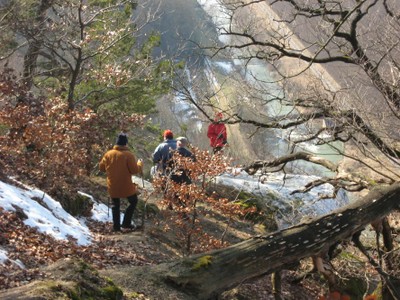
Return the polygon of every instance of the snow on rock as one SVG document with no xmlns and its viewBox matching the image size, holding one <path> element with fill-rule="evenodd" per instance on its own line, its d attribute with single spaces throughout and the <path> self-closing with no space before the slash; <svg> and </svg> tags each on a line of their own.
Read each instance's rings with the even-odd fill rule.
<svg viewBox="0 0 400 300">
<path fill-rule="evenodd" d="M 10 185 L 0 181 L 0 206 L 4 209 L 10 211 L 16 211 L 17 207 L 23 210 L 27 217 L 24 223 L 28 226 L 37 228 L 38 232 L 48 234 L 59 240 L 65 240 L 71 237 L 76 240 L 78 245 L 87 245 L 91 243 L 92 239 L 90 231 L 85 224 L 69 214 L 61 207 L 60 203 L 55 200 L 45 193 L 37 189 L 26 187 L 26 190 L 15 186 Z"/>
<path fill-rule="evenodd" d="M 250 176 L 245 171 L 235 170 L 231 173 L 226 173 L 216 178 L 216 183 L 233 187 L 238 190 L 250 193 L 260 198 L 266 199 L 269 205 L 278 208 L 277 219 L 281 228 L 287 227 L 296 224 L 304 217 L 313 217 L 326 214 L 348 203 L 349 200 L 345 191 L 340 190 L 336 198 L 320 199 L 324 195 L 332 195 L 333 189 L 331 185 L 325 184 L 315 188 L 305 194 L 301 193 L 291 194 L 294 190 L 302 189 L 307 183 L 320 178 L 319 177 L 294 174 L 285 174 L 272 173 L 260 180 L 260 176 Z"/>
</svg>

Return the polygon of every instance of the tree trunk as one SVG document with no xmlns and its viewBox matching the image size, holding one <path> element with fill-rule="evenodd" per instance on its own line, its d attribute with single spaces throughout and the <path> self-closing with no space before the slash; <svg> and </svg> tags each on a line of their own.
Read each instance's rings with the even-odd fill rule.
<svg viewBox="0 0 400 300">
<path fill-rule="evenodd" d="M 35 21 L 32 27 L 33 29 L 31 35 L 28 39 L 29 43 L 28 49 L 24 57 L 23 68 L 24 69 L 23 74 L 26 86 L 28 90 L 32 87 L 33 82 L 33 78 L 37 65 L 37 60 L 41 49 L 43 45 L 43 40 L 44 28 L 47 28 L 45 23 L 46 19 L 46 13 L 48 9 L 53 5 L 53 1 L 46 0 L 42 0 L 39 5 L 36 13 L 37 15 Z"/>
<path fill-rule="evenodd" d="M 400 190 L 400 182 L 387 187 L 376 189 L 363 198 L 329 214 L 271 234 L 267 236 L 256 237 L 231 246 L 227 248 L 185 258 L 176 262 L 163 264 L 157 267 L 157 277 L 178 289 L 188 294 L 195 295 L 197 299 L 212 299 L 221 292 L 245 280 L 279 271 L 287 265 L 327 250 L 330 246 L 339 241 L 350 237 L 361 230 L 371 222 L 388 214 L 394 209 L 399 208 Z"/>
</svg>

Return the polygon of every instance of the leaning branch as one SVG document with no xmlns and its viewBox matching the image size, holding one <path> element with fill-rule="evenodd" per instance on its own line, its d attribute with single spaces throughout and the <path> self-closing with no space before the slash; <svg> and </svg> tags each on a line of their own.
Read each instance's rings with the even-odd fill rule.
<svg viewBox="0 0 400 300">
<path fill-rule="evenodd" d="M 326 184 L 330 184 L 334 187 L 335 193 L 341 188 L 347 191 L 354 192 L 361 191 L 368 188 L 369 186 L 368 182 L 358 179 L 356 179 L 351 176 L 342 176 L 334 178 L 323 178 L 312 181 L 306 184 L 303 188 L 296 190 L 292 191 L 290 194 L 302 193 L 306 193 L 315 188 L 316 187 Z M 333 198 L 337 195 L 326 195 L 321 198 Z"/>
<path fill-rule="evenodd" d="M 298 160 L 303 160 L 307 161 L 323 166 L 328 169 L 334 172 L 337 172 L 338 166 L 330 161 L 324 158 L 318 157 L 306 152 L 297 152 L 292 154 L 280 157 L 272 161 L 256 161 L 242 169 L 251 175 L 255 174 L 258 170 L 268 168 L 276 167 L 286 163 Z"/>
</svg>

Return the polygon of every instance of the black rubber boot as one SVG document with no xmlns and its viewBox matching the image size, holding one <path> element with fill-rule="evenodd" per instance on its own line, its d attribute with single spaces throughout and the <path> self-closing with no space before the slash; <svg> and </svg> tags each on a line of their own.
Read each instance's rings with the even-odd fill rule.
<svg viewBox="0 0 400 300">
<path fill-rule="evenodd" d="M 136 227 L 136 226 L 132 224 L 132 220 L 133 216 L 138 200 L 137 195 L 133 195 L 128 197 L 129 205 L 126 210 L 124 215 L 124 219 L 122 224 L 122 228 L 127 229 L 135 229 Z"/>
<path fill-rule="evenodd" d="M 116 232 L 121 231 L 120 218 L 120 199 L 118 198 L 113 198 L 112 200 L 113 204 L 112 207 L 113 225 L 113 231 L 115 231 Z"/>
</svg>

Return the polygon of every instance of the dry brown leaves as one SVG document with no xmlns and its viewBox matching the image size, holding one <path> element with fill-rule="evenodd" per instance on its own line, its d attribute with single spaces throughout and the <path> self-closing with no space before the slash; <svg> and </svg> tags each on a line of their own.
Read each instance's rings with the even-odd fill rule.
<svg viewBox="0 0 400 300">
<path fill-rule="evenodd" d="M 0 209 L 0 247 L 7 251 L 9 260 L 4 265 L 0 265 L 0 289 L 8 289 L 26 284 L 33 280 L 43 277 L 44 275 L 39 269 L 60 259 L 69 257 L 82 259 L 99 269 L 122 265 L 141 265 L 154 263 L 154 259 L 149 257 L 157 251 L 154 249 L 148 249 L 148 246 L 138 243 L 133 244 L 119 239 L 113 239 L 107 238 L 110 234 L 110 224 L 98 223 L 90 223 L 89 227 L 95 229 L 93 234 L 95 241 L 89 246 L 77 246 L 74 241 L 64 241 L 56 240 L 48 235 L 40 233 L 36 230 L 25 225 L 22 220 L 16 213 L 5 211 Z"/>
</svg>

